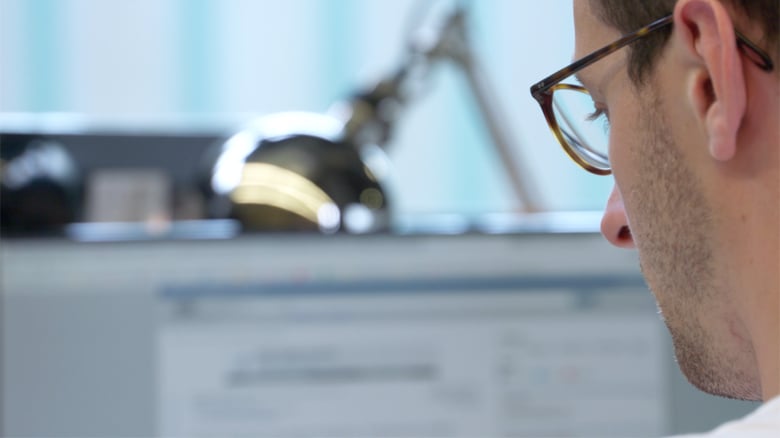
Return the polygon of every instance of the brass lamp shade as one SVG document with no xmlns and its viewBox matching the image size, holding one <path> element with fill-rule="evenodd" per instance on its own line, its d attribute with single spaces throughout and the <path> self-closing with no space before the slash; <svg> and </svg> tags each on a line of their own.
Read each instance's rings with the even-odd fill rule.
<svg viewBox="0 0 780 438">
<path fill-rule="evenodd" d="M 366 163 L 358 146 L 342 138 L 342 123 L 330 116 L 310 113 L 284 113 L 263 117 L 224 141 L 211 168 L 210 188 L 215 197 L 212 201 L 212 211 L 222 210 L 224 215 L 238 220 L 246 231 L 311 231 L 327 233 L 343 232 L 356 233 L 373 232 L 387 228 L 387 198 L 379 180 Z"/>
</svg>

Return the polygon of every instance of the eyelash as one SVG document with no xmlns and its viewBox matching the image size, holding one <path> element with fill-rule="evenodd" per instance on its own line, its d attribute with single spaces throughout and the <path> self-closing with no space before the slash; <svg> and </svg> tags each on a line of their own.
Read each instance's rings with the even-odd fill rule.
<svg viewBox="0 0 780 438">
<path fill-rule="evenodd" d="M 588 121 L 595 121 L 599 119 L 600 117 L 604 116 L 605 118 L 605 122 L 609 124 L 609 114 L 607 110 L 602 108 L 597 107 L 587 118 Z"/>
<path fill-rule="evenodd" d="M 609 133 L 611 126 L 610 121 L 609 114 L 608 110 L 602 107 L 596 106 L 593 113 L 587 116 L 587 122 L 593 122 L 597 121 L 603 117 L 602 121 L 603 125 L 602 128 L 605 133 Z"/>
</svg>

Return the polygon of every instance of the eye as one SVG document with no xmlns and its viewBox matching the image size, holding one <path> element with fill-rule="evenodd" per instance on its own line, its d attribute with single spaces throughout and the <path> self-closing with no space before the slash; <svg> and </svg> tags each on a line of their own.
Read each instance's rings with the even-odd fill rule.
<svg viewBox="0 0 780 438">
<path fill-rule="evenodd" d="M 602 119 L 604 133 L 609 132 L 610 124 L 609 117 L 609 113 L 607 109 L 599 106 L 596 106 L 593 112 L 589 114 L 586 118 L 587 122 L 596 122 Z"/>
<path fill-rule="evenodd" d="M 586 120 L 590 122 L 596 121 L 602 117 L 604 117 L 606 122 L 608 123 L 608 113 L 605 109 L 597 107 L 596 107 L 594 111 L 587 116 Z"/>
</svg>

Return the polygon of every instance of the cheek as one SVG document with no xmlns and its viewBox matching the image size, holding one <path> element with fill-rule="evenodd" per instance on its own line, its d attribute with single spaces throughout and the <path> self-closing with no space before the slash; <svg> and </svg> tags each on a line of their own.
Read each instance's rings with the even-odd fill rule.
<svg viewBox="0 0 780 438">
<path fill-rule="evenodd" d="M 639 140 L 638 128 L 641 114 L 638 108 L 642 107 L 630 89 L 624 84 L 628 79 L 618 78 L 612 83 L 613 87 L 605 97 L 610 116 L 609 154 L 611 166 L 617 182 L 619 183 L 621 174 L 631 173 L 629 169 L 633 166 L 631 157 Z"/>
<path fill-rule="evenodd" d="M 626 218 L 631 226 L 632 216 L 635 211 L 633 205 L 637 190 L 641 184 L 638 148 L 641 144 L 641 135 L 638 121 L 641 114 L 632 110 L 637 105 L 621 105 L 614 109 L 610 106 L 611 122 L 609 141 L 609 155 L 616 187 L 621 194 L 624 202 Z"/>
<path fill-rule="evenodd" d="M 636 173 L 636 147 L 640 140 L 636 121 L 639 114 L 630 114 L 618 108 L 618 112 L 614 113 L 612 108 L 610 108 L 610 114 L 618 114 L 612 117 L 610 124 L 609 151 L 610 163 L 612 167 L 613 173 L 616 183 L 619 187 L 628 188 L 624 185 L 630 181 L 630 177 Z"/>
</svg>

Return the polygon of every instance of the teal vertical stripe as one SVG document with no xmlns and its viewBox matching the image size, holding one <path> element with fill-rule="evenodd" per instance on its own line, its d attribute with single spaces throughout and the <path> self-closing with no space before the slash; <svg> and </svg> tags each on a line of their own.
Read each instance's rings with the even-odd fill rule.
<svg viewBox="0 0 780 438">
<path fill-rule="evenodd" d="M 452 185 L 453 204 L 459 213 L 469 215 L 492 212 L 505 207 L 508 202 L 500 197 L 508 192 L 500 186 L 506 180 L 501 162 L 468 80 L 463 71 L 454 69 L 451 73 L 455 76 L 453 92 L 447 96 L 452 113 L 445 115 L 453 128 L 446 134 L 453 149 L 451 164 L 454 169 Z M 487 58 L 486 53 L 480 50 L 476 43 L 478 33 L 491 34 L 491 19 L 500 11 L 501 3 L 497 8 L 496 2 L 482 2 L 460 1 L 468 10 L 467 25 L 467 37 L 470 41 L 470 46 L 479 65 L 480 73 L 485 73 L 485 64 L 498 61 Z M 491 77 L 483 77 L 490 89 L 491 94 L 506 95 L 495 89 L 495 84 Z M 484 35 L 479 35 L 483 39 L 490 39 Z"/>
<path fill-rule="evenodd" d="M 179 82 L 180 108 L 181 112 L 196 113 L 212 113 L 221 110 L 216 92 L 220 79 L 219 71 L 220 67 L 219 46 L 221 33 L 219 27 L 219 0 L 178 0 L 177 9 L 179 20 L 179 53 L 180 57 L 179 68 L 180 74 L 176 77 Z"/>
<path fill-rule="evenodd" d="M 497 183 L 502 180 L 503 175 L 499 176 L 503 170 L 497 154 L 477 103 L 471 91 L 467 80 L 460 71 L 453 71 L 452 92 L 445 98 L 451 111 L 445 115 L 447 124 L 451 127 L 445 136 L 452 152 L 446 164 L 452 167 L 451 196 L 449 200 L 458 212 L 469 216 L 487 212 L 494 212 L 498 208 L 499 188 Z"/>
<path fill-rule="evenodd" d="M 359 7 L 364 6 L 365 0 L 343 0 L 335 1 L 317 0 L 321 28 L 320 35 L 316 35 L 320 39 L 319 61 L 321 68 L 320 85 L 323 110 L 336 101 L 344 99 L 350 93 L 354 92 L 356 82 L 353 73 L 356 67 L 355 62 L 355 39 L 360 37 L 355 34 L 359 18 L 357 12 Z"/>
<path fill-rule="evenodd" d="M 64 100 L 63 75 L 65 71 L 63 63 L 65 53 L 64 46 L 64 34 L 63 15 L 61 9 L 63 3 L 59 0 L 25 0 L 23 14 L 29 50 L 24 67 L 25 76 L 24 90 L 22 94 L 26 104 L 24 109 L 33 112 L 56 111 L 64 110 Z"/>
</svg>

